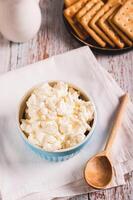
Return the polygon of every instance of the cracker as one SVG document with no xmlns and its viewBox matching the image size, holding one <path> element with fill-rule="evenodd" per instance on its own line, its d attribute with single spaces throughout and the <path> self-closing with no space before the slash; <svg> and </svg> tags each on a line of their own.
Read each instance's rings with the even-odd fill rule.
<svg viewBox="0 0 133 200">
<path fill-rule="evenodd" d="M 114 17 L 113 22 L 114 20 L 114 23 L 129 37 L 133 42 L 133 0 L 127 0 L 125 3 L 120 9 Z"/>
<path fill-rule="evenodd" d="M 72 28 L 80 39 L 84 40 L 87 36 L 86 32 L 79 27 L 77 23 L 74 22 L 74 20 L 66 16 L 65 17 Z"/>
<path fill-rule="evenodd" d="M 124 44 L 116 34 L 107 23 L 107 20 L 114 12 L 119 6 L 119 4 L 118 4 L 113 7 L 107 12 L 98 20 L 98 24 L 102 30 L 107 34 L 105 35 L 109 35 L 108 36 L 119 48 L 123 48 L 124 46 Z"/>
<path fill-rule="evenodd" d="M 102 8 L 93 18 L 90 23 L 91 28 L 98 34 L 100 35 L 103 40 L 107 42 L 107 43 L 113 47 L 115 47 L 115 44 L 111 41 L 109 37 L 107 37 L 107 35 L 98 27 L 96 23 L 97 23 L 98 19 L 108 10 L 109 10 L 110 7 L 112 7 L 112 3 L 111 5 L 110 2 L 106 4 L 102 7 Z"/>
<path fill-rule="evenodd" d="M 78 22 L 82 16 L 83 17 L 94 5 L 100 1 L 101 0 L 91 0 L 87 3 L 86 4 L 82 9 L 79 9 L 81 10 L 77 13 L 76 18 Z"/>
<path fill-rule="evenodd" d="M 80 28 L 76 22 L 75 23 L 74 17 L 79 10 L 89 1 L 87 0 L 79 0 L 78 2 L 69 7 L 64 10 L 64 15 L 68 22 L 76 33 L 81 39 L 85 39 L 86 35 Z"/>
<path fill-rule="evenodd" d="M 97 21 L 110 9 L 114 6 L 120 2 L 117 0 L 111 0 L 107 2 L 96 14 L 93 18 L 90 23 L 91 23 L 92 27 L 94 23 L 95 25 Z"/>
<path fill-rule="evenodd" d="M 94 30 L 95 30 L 95 32 L 101 36 L 103 40 L 104 40 L 110 45 L 113 47 L 116 45 L 109 39 L 111 38 L 108 38 L 106 34 L 98 27 L 96 23 L 97 23 L 97 22 L 100 18 L 101 17 L 110 9 L 115 5 L 119 3 L 119 1 L 117 0 L 111 0 L 107 2 L 102 8 L 102 10 L 101 8 L 93 18 L 90 23 L 91 28 Z"/>
<path fill-rule="evenodd" d="M 91 37 L 101 46 L 104 47 L 106 46 L 106 43 L 99 37 L 101 36 L 98 36 L 95 32 L 94 30 L 89 27 L 89 23 L 90 21 L 97 12 L 100 8 L 101 9 L 104 4 L 104 3 L 100 1 L 100 2 L 97 3 L 92 9 L 88 11 L 86 15 L 85 15 L 80 19 L 80 23 Z"/>
<path fill-rule="evenodd" d="M 116 32 L 123 40 L 125 43 L 126 44 L 129 46 L 132 46 L 133 44 L 131 40 L 117 27 L 112 21 L 112 19 L 116 13 L 114 14 L 113 14 L 109 17 L 108 21 L 110 25 Z"/>
<path fill-rule="evenodd" d="M 65 0 L 64 2 L 66 7 L 68 7 L 77 2 L 78 1 L 80 0 Z"/>
<path fill-rule="evenodd" d="M 64 15 L 70 17 L 74 17 L 80 9 L 84 7 L 84 5 L 90 0 L 79 0 L 79 1 L 69 7 L 64 10 Z"/>
</svg>

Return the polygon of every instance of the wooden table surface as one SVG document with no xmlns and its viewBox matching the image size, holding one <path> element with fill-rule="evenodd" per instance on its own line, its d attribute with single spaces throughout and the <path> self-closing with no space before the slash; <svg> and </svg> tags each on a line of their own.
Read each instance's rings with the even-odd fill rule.
<svg viewBox="0 0 133 200">
<path fill-rule="evenodd" d="M 1 74 L 14 69 L 19 68 L 31 63 L 44 59 L 53 55 L 59 54 L 68 51 L 68 50 L 80 47 L 80 44 L 71 37 L 67 31 L 63 23 L 62 16 L 62 12 L 63 0 L 41 0 L 42 18 L 42 24 L 41 28 L 39 32 L 34 39 L 26 43 L 22 44 L 15 44 L 10 42 L 5 39 L 0 35 L 0 72 Z M 101 56 L 103 55 L 96 56 L 100 64 L 110 73 L 111 73 L 114 78 L 122 88 L 126 91 L 128 91 L 133 101 L 133 52 L 130 52 L 119 56 Z M 133 200 L 133 173 L 126 176 L 127 184 L 124 186 L 103 191 L 93 193 L 89 195 L 83 195 L 68 199 L 75 200 L 85 200 L 89 199 L 94 200 Z"/>
</svg>

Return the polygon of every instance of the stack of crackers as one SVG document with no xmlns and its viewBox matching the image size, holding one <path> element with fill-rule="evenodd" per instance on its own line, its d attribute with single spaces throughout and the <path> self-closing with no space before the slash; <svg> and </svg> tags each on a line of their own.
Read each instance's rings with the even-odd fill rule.
<svg viewBox="0 0 133 200">
<path fill-rule="evenodd" d="M 80 39 L 84 40 L 89 37 L 93 39 L 99 46 L 104 47 L 108 46 L 113 48 L 117 47 L 118 48 L 122 48 L 126 46 L 133 46 L 133 0 L 109 0 L 105 2 L 101 0 L 65 0 L 65 6 L 64 15 L 66 19 Z"/>
</svg>

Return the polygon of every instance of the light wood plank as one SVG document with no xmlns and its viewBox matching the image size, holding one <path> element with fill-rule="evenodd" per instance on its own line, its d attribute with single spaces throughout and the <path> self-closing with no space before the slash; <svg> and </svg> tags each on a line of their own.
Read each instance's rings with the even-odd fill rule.
<svg viewBox="0 0 133 200">
<path fill-rule="evenodd" d="M 1 74 L 8 71 L 10 67 L 10 43 L 6 40 L 4 39 L 2 35 L 0 35 L 0 74 Z"/>
</svg>

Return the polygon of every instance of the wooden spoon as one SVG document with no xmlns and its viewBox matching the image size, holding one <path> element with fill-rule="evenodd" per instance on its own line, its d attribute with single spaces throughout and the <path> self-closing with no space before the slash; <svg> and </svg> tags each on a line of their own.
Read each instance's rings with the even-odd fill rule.
<svg viewBox="0 0 133 200">
<path fill-rule="evenodd" d="M 128 94 L 126 94 L 122 97 L 121 102 L 118 111 L 114 125 L 113 125 L 111 133 L 106 145 L 104 151 L 94 156 L 88 161 L 84 171 L 85 179 L 89 185 L 93 187 L 98 189 L 102 189 L 106 187 L 111 181 L 113 176 L 113 170 L 110 158 L 109 157 L 110 148 L 111 148 L 115 137 L 118 132 L 118 130 L 121 125 L 125 110 L 129 99 Z"/>
</svg>

